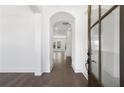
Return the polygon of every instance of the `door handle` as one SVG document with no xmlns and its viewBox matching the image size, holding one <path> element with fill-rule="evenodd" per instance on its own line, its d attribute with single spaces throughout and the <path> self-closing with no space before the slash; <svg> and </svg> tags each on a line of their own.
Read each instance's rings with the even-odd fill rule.
<svg viewBox="0 0 124 93">
<path fill-rule="evenodd" d="M 89 61 L 88 59 L 86 63 L 85 62 L 85 67 L 88 72 L 88 67 Z M 96 61 L 95 60 L 91 60 L 91 62 L 96 63 Z"/>
<path fill-rule="evenodd" d="M 91 60 L 91 62 L 96 63 L 96 61 L 95 60 Z"/>
</svg>

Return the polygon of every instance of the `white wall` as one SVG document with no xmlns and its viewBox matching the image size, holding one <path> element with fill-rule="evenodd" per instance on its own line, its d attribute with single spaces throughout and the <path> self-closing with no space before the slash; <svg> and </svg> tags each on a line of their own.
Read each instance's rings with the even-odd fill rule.
<svg viewBox="0 0 124 93">
<path fill-rule="evenodd" d="M 66 12 L 71 14 L 75 19 L 75 25 L 71 26 L 75 27 L 72 33 L 72 41 L 75 42 L 72 46 L 73 47 L 72 62 L 72 66 L 75 72 L 82 72 L 87 77 L 87 73 L 85 67 L 85 61 L 87 58 L 87 13 L 86 15 L 87 6 L 46 6 L 38 7 L 42 10 L 40 15 L 38 10 L 35 15 L 28 6 L 0 6 L 0 57 L 0 72 L 34 72 L 37 74 L 42 74 L 41 70 L 43 70 L 43 72 L 50 72 L 51 65 L 50 60 L 51 60 L 53 55 L 50 54 L 50 50 L 52 47 L 50 41 L 51 43 L 51 36 L 52 36 L 50 32 L 50 20 L 51 16 L 58 12 Z"/>
<path fill-rule="evenodd" d="M 0 6 L 0 72 L 27 72 L 25 73 L 32 72 L 36 72 L 36 74 L 40 74 L 41 72 L 41 59 L 39 58 L 41 55 L 41 53 L 39 53 L 40 49 L 39 46 L 41 46 L 40 37 L 41 37 L 39 34 L 41 30 L 40 26 L 38 25 L 41 21 L 39 18 L 41 17 L 38 15 L 33 14 L 31 10 L 30 10 L 28 6 Z M 39 19 L 40 21 L 40 22 L 38 21 Z"/>
<path fill-rule="evenodd" d="M 42 72 L 43 68 L 42 69 L 43 62 L 42 58 L 43 60 L 43 55 L 42 50 L 43 52 L 42 48 L 42 44 L 43 40 L 42 35 L 43 32 L 42 27 L 42 22 L 41 24 L 42 19 L 42 15 L 39 13 L 35 13 L 34 16 L 34 20 L 35 20 L 34 24 L 35 28 L 34 32 L 36 33 L 34 33 L 35 37 L 35 44 L 34 42 L 35 48 L 35 52 L 34 56 L 36 59 L 34 63 L 35 63 L 37 67 L 36 66 L 35 70 L 36 68 L 35 75 L 40 75 L 44 72 Z"/>
<path fill-rule="evenodd" d="M 67 56 L 71 56 L 72 58 L 72 32 L 71 31 L 67 31 L 66 46 L 66 54 Z"/>
<path fill-rule="evenodd" d="M 43 58 L 44 66 L 43 64 L 44 70 L 44 72 L 50 72 L 50 62 L 51 58 L 50 51 L 50 28 L 49 30 L 50 26 L 50 17 L 56 13 L 59 12 L 65 12 L 69 13 L 73 16 L 75 17 L 75 31 L 73 33 L 72 37 L 75 37 L 71 39 L 73 40 L 72 41 L 76 43 L 72 45 L 73 47 L 73 51 L 74 51 L 72 55 L 72 64 L 74 71 L 78 73 L 78 72 L 82 72 L 85 76 L 87 76 L 87 72 L 85 68 L 85 61 L 87 58 L 87 13 L 86 15 L 87 6 L 51 6 L 47 7 L 49 6 L 45 6 L 42 8 L 43 12 L 43 17 L 44 21 L 43 26 L 44 31 L 45 31 L 43 35 L 44 40 L 43 45 L 43 54 L 44 54 Z"/>
</svg>

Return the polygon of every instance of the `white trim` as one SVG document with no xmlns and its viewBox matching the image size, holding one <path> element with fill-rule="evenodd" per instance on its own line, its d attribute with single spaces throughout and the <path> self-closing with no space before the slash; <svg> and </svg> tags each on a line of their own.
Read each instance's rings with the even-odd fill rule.
<svg viewBox="0 0 124 93">
<path fill-rule="evenodd" d="M 40 72 L 36 72 L 35 71 L 34 76 L 40 76 L 44 73 Z"/>
<path fill-rule="evenodd" d="M 72 63 L 72 68 L 75 74 L 76 73 L 82 73 L 87 80 L 88 80 L 88 74 L 84 72 L 81 72 L 84 70 L 79 69 L 81 70 L 77 69 L 79 70 L 75 69 L 75 68 L 73 64 Z"/>
<path fill-rule="evenodd" d="M 82 72 L 85 78 L 88 80 L 88 74 L 87 74 L 84 72 Z"/>
<path fill-rule="evenodd" d="M 31 69 L 0 69 L 0 73 L 34 73 L 35 71 Z"/>
<path fill-rule="evenodd" d="M 73 64 L 71 65 L 74 72 L 75 72 L 75 68 Z"/>
</svg>

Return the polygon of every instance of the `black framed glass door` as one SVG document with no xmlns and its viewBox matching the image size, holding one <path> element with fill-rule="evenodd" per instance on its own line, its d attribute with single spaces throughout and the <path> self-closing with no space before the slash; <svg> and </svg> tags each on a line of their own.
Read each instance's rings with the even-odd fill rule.
<svg viewBox="0 0 124 93">
<path fill-rule="evenodd" d="M 89 86 L 104 86 L 109 87 L 118 86 L 120 85 L 119 82 L 120 75 L 119 74 L 119 37 L 119 7 L 115 5 L 116 6 L 106 6 L 96 5 L 94 6 L 89 6 L 88 13 L 89 13 L 88 18 L 88 41 L 89 39 L 88 47 L 89 45 L 88 52 L 88 62 L 89 66 L 88 70 L 89 78 Z"/>
</svg>

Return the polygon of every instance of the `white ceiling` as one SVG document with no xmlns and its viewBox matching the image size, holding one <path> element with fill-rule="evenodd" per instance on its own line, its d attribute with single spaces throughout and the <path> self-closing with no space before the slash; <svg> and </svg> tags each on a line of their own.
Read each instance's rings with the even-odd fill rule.
<svg viewBox="0 0 124 93">
<path fill-rule="evenodd" d="M 43 6 L 37 5 L 28 5 L 32 12 L 35 13 L 40 13 L 41 11 L 41 7 Z"/>
</svg>

